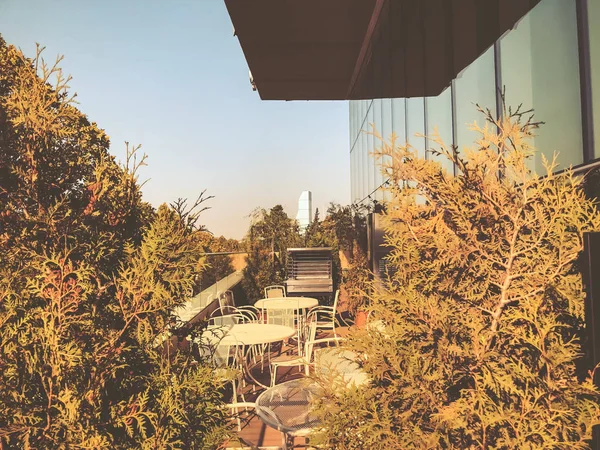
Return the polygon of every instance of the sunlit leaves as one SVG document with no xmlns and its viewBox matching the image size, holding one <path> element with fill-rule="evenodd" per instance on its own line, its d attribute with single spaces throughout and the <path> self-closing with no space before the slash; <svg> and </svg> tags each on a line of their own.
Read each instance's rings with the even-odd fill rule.
<svg viewBox="0 0 600 450">
<path fill-rule="evenodd" d="M 576 263 L 582 249 L 582 232 L 600 230 L 600 215 L 581 188 L 581 181 L 568 171 L 555 175 L 555 161 L 542 159 L 546 170 L 541 175 L 530 172 L 528 161 L 536 153 L 527 140 L 538 126 L 529 113 L 506 108 L 500 120 L 486 114 L 488 125 L 476 129 L 482 133 L 476 149 L 454 151 L 433 137 L 439 155 L 451 160 L 459 170 L 456 177 L 449 176 L 436 161 L 420 159 L 413 148 L 384 141 L 378 155 L 388 162 L 383 169 L 393 182 L 390 191 L 392 199 L 387 206 L 387 242 L 391 248 L 392 280 L 371 296 L 373 318 L 383 321 L 385 332 L 359 331 L 352 333 L 347 345 L 358 354 L 373 383 L 361 393 L 327 397 L 331 402 L 321 410 L 327 425 L 318 438 L 334 448 L 409 448 L 588 449 L 592 426 L 600 424 L 600 392 L 582 369 L 583 291 Z M 381 413 L 390 412 L 392 436 L 381 435 L 381 421 L 372 414 L 373 402 Z M 352 408 L 364 422 L 355 421 L 339 411 Z M 381 439 L 371 441 L 371 431 Z"/>
<path fill-rule="evenodd" d="M 206 443 L 215 448 L 229 432 L 221 400 L 223 381 L 187 350 L 174 355 L 172 349 L 154 345 L 157 336 L 168 331 L 172 310 L 187 299 L 202 265 L 202 246 L 173 210 L 165 205 L 156 212 L 142 199 L 137 170 L 145 164 L 145 156 L 138 153 L 139 146 L 126 146 L 125 162 L 120 165 L 108 151 L 108 137 L 76 109 L 68 90 L 68 80 L 57 65 L 48 67 L 41 58 L 41 49 L 32 61 L 0 39 L 0 449 L 173 449 L 202 448 Z"/>
</svg>

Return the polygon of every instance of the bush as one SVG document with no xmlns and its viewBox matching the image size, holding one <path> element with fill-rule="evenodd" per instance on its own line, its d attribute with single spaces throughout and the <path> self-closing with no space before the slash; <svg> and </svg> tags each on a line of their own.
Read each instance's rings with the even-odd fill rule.
<svg viewBox="0 0 600 450">
<path fill-rule="evenodd" d="M 476 150 L 465 150 L 463 156 L 444 145 L 437 136 L 430 137 L 441 147 L 436 157 L 445 157 L 457 165 L 457 177 L 446 173 L 437 161 L 420 159 L 414 149 L 395 145 L 395 136 L 377 152 L 391 161 L 384 169 L 393 182 L 392 197 L 387 209 L 387 241 L 392 250 L 390 261 L 395 271 L 391 280 L 371 298 L 373 314 L 387 325 L 382 330 L 355 330 L 346 344 L 360 356 L 371 383 L 361 390 L 334 391 L 326 387 L 321 410 L 326 428 L 318 438 L 331 448 L 358 449 L 476 449 L 566 449 L 589 448 L 592 426 L 600 423 L 600 391 L 593 385 L 592 374 L 579 374 L 584 307 L 581 277 L 575 265 L 582 248 L 582 233 L 600 229 L 600 215 L 581 190 L 580 181 L 568 171 L 554 175 L 555 163 L 546 160 L 546 172 L 539 177 L 528 169 L 528 162 L 536 152 L 528 144 L 528 138 L 539 125 L 519 110 L 507 109 L 499 120 L 486 113 L 488 125 L 482 129 Z"/>
<path fill-rule="evenodd" d="M 53 448 L 133 449 L 216 448 L 229 433 L 219 391 L 225 381 L 215 377 L 211 368 L 188 353 L 170 354 L 155 344 L 171 321 L 171 311 L 184 302 L 193 287 L 194 276 L 201 270 L 199 254 L 202 250 L 175 210 L 163 204 L 156 212 L 142 200 L 136 172 L 145 159 L 137 160 L 135 148 L 128 147 L 127 164 L 119 166 L 108 152 L 109 142 L 106 134 L 75 108 L 60 68 L 46 66 L 39 54 L 31 61 L 0 38 L 0 448 Z"/>
<path fill-rule="evenodd" d="M 269 210 L 259 209 L 254 211 L 251 224 L 246 239 L 246 243 L 248 254 L 246 258 L 247 265 L 244 270 L 244 276 L 242 283 L 249 304 L 253 304 L 259 299 L 264 297 L 264 288 L 270 285 L 283 284 L 287 278 L 287 249 L 302 246 L 298 223 L 293 219 L 289 218 L 281 205 L 276 205 Z"/>
</svg>

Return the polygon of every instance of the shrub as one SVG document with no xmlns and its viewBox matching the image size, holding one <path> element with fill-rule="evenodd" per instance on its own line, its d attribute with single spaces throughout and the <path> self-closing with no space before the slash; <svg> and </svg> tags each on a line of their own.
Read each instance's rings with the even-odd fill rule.
<svg viewBox="0 0 600 450">
<path fill-rule="evenodd" d="M 142 200 L 136 172 L 146 159 L 136 160 L 136 149 L 129 146 L 125 165 L 118 164 L 108 152 L 109 137 L 76 108 L 67 90 L 68 81 L 57 66 L 47 66 L 38 54 L 32 61 L 0 39 L 0 448 L 146 449 L 215 448 L 229 432 L 219 392 L 225 380 L 215 377 L 211 368 L 184 351 L 173 356 L 155 344 L 171 321 L 171 311 L 187 299 L 200 266 L 199 247 L 176 211 L 163 204 L 156 212 Z"/>
<path fill-rule="evenodd" d="M 253 214 L 252 221 L 246 239 L 248 254 L 246 258 L 247 265 L 245 269 L 242 284 L 249 303 L 252 304 L 264 296 L 264 288 L 269 285 L 282 284 L 287 278 L 287 249 L 302 246 L 298 223 L 293 219 L 289 218 L 281 205 L 276 205 L 269 210 L 257 208 Z"/>
<path fill-rule="evenodd" d="M 371 299 L 374 316 L 387 324 L 382 330 L 356 330 L 346 344 L 358 354 L 372 382 L 365 388 L 337 392 L 326 387 L 322 401 L 325 430 L 318 438 L 331 448 L 356 449 L 477 449 L 566 449 L 589 448 L 592 426 L 600 424 L 600 393 L 589 374 L 579 373 L 584 310 L 581 277 L 575 265 L 582 248 L 582 233 L 600 229 L 600 217 L 591 200 L 586 198 L 577 179 L 569 170 L 556 175 L 554 161 L 545 161 L 546 172 L 540 175 L 530 172 L 528 163 L 535 152 L 527 140 L 539 125 L 519 109 L 505 109 L 502 119 L 494 119 L 489 112 L 476 149 L 459 154 L 442 143 L 437 136 L 431 137 L 440 147 L 436 157 L 444 157 L 456 164 L 458 176 L 449 175 L 436 161 L 420 159 L 413 148 L 396 145 L 394 136 L 377 152 L 391 161 L 383 168 L 393 182 L 386 221 L 387 243 L 391 246 L 394 275 Z"/>
</svg>

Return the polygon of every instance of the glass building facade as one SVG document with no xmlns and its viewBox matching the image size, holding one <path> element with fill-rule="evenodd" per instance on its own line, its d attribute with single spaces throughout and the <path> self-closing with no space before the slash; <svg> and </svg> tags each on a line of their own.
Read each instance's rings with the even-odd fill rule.
<svg viewBox="0 0 600 450">
<path fill-rule="evenodd" d="M 385 192 L 381 187 L 386 182 L 372 153 L 381 143 L 370 133 L 372 125 L 387 140 L 393 131 L 401 143 L 407 142 L 426 158 L 437 158 L 429 150 L 436 147 L 426 136 L 437 131 L 445 143 L 458 146 L 459 150 L 474 145 L 479 135 L 468 127 L 475 122 L 483 126 L 484 118 L 476 109 L 475 104 L 499 114 L 499 92 L 505 89 L 507 105 L 514 108 L 521 104 L 524 109 L 534 108 L 536 119 L 544 122 L 533 141 L 538 152 L 530 167 L 539 173 L 543 170 L 541 154 L 551 159 L 557 153 L 558 170 L 570 167 L 587 166 L 600 157 L 600 146 L 594 146 L 594 129 L 600 136 L 600 2 L 593 0 L 542 0 L 518 22 L 514 28 L 507 32 L 460 73 L 440 95 L 434 97 L 352 100 L 349 104 L 350 128 L 351 194 L 353 203 L 367 203 L 372 200 L 385 201 Z M 446 161 L 440 161 L 451 174 L 455 169 Z"/>
</svg>

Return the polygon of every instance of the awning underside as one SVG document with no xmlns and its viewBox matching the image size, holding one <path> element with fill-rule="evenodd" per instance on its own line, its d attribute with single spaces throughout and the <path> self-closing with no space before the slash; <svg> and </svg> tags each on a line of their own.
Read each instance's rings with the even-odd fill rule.
<svg viewBox="0 0 600 450">
<path fill-rule="evenodd" d="M 531 9 L 540 0 L 225 0 L 232 21 L 261 98 L 265 100 L 333 100 L 425 96 L 438 95 L 458 73 L 472 62 Z"/>
</svg>

